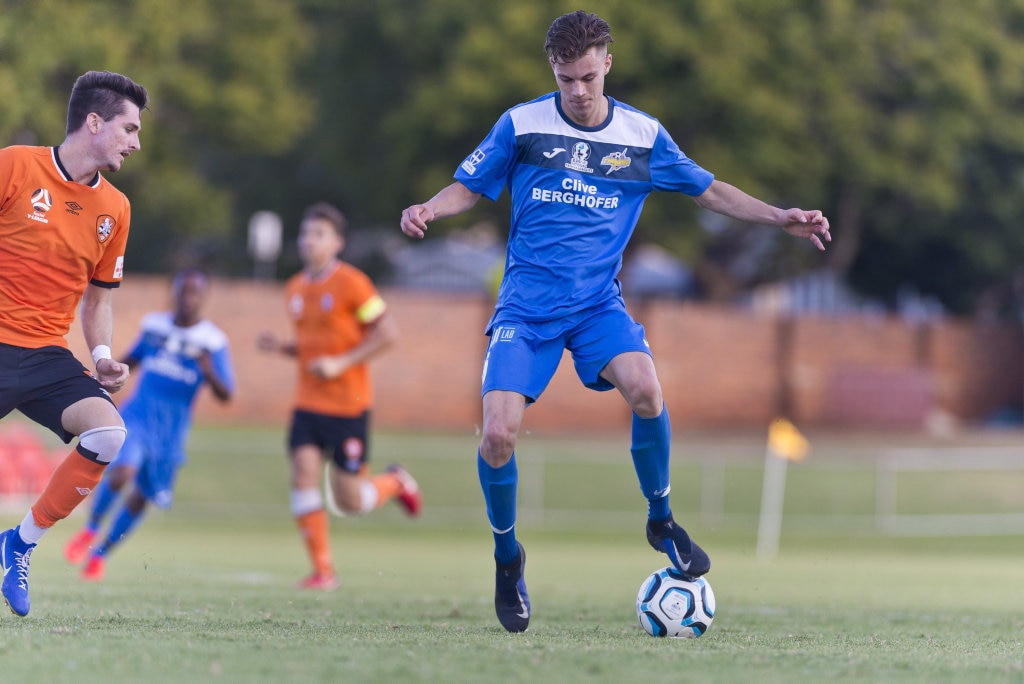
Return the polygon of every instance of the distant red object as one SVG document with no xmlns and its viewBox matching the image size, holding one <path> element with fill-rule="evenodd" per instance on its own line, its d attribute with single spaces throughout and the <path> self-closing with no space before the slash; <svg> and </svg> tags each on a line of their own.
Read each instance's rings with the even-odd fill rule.
<svg viewBox="0 0 1024 684">
<path fill-rule="evenodd" d="M 53 454 L 48 452 L 45 445 L 36 432 L 26 426 L 15 423 L 0 427 L 0 496 L 34 496 L 42 491 L 60 460 L 65 455 L 63 451 Z"/>
</svg>

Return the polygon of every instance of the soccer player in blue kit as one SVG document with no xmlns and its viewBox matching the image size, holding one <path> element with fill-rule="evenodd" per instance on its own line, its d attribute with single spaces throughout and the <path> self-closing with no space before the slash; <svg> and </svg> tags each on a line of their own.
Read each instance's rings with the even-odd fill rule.
<svg viewBox="0 0 1024 684">
<path fill-rule="evenodd" d="M 141 376 L 132 397 L 120 408 L 129 435 L 92 496 L 92 506 L 88 522 L 65 546 L 65 558 L 72 564 L 86 562 L 80 573 L 83 580 L 98 581 L 104 578 L 107 554 L 133 530 L 142 519 L 148 502 L 165 509 L 171 506 L 177 472 L 186 460 L 185 446 L 192 419 L 192 409 L 199 390 L 205 383 L 219 401 L 229 401 L 234 390 L 235 382 L 227 337 L 216 325 L 200 315 L 209 291 L 209 280 L 201 270 L 187 269 L 177 273 L 172 283 L 174 310 L 149 312 L 143 319 L 139 335 L 124 361 L 132 369 L 141 365 Z M 126 485 L 131 485 L 119 512 L 114 516 L 104 541 L 94 546 L 103 519 L 119 499 Z"/>
<path fill-rule="evenodd" d="M 820 251 L 831 238 L 828 221 L 819 210 L 781 209 L 767 204 L 718 179 L 688 158 L 656 119 L 604 94 L 604 81 L 612 65 L 610 25 L 595 14 L 578 11 L 558 17 L 548 30 L 545 48 L 559 90 L 504 112 L 480 146 L 460 164 L 453 182 L 428 201 L 404 209 L 400 228 L 410 237 L 423 238 L 429 222 L 466 212 L 483 195 L 495 201 L 507 184 L 512 197 L 511 222 L 504 273 L 495 310 L 486 330 L 489 340 L 483 371 L 483 429 L 476 463 L 495 543 L 496 579 L 495 607 L 499 622 L 510 632 L 523 632 L 529 625 L 530 604 L 524 578 L 525 553 L 515 534 L 517 483 L 516 440 L 526 406 L 538 399 L 558 367 L 564 348 L 571 352 L 577 374 L 585 386 L 595 390 L 618 389 L 633 411 L 631 454 L 642 492 L 648 502 L 647 540 L 682 573 L 696 578 L 710 571 L 710 558 L 674 520 L 669 504 L 670 422 L 644 330 L 626 311 L 617 274 L 646 197 L 653 191 L 678 192 L 692 197 L 700 207 L 746 222 L 778 226 L 793 236 L 809 239 Z"/>
</svg>

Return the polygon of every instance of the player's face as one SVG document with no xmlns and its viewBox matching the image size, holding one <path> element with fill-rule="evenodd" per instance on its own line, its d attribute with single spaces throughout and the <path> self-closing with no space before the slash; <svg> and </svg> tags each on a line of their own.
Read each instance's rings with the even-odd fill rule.
<svg viewBox="0 0 1024 684">
<path fill-rule="evenodd" d="M 206 278 L 198 274 L 191 274 L 182 279 L 175 291 L 176 319 L 190 323 L 198 321 L 207 291 L 207 283 Z"/>
<path fill-rule="evenodd" d="M 130 101 L 124 100 L 124 112 L 107 121 L 95 114 L 90 114 L 87 123 L 93 133 L 93 153 L 98 169 L 112 172 L 119 170 L 125 159 L 140 148 L 141 117 L 139 107 Z"/>
<path fill-rule="evenodd" d="M 577 60 L 569 63 L 557 62 L 551 64 L 560 91 L 562 108 L 575 123 L 585 126 L 593 126 L 601 124 L 607 114 L 606 100 L 603 93 L 605 76 L 610 69 L 612 58 L 605 47 L 592 47 Z"/>
<path fill-rule="evenodd" d="M 306 220 L 301 224 L 298 238 L 298 249 L 300 257 L 305 265 L 314 270 L 318 270 L 328 265 L 340 252 L 344 244 L 343 240 L 329 221 L 319 218 L 311 218 Z"/>
</svg>

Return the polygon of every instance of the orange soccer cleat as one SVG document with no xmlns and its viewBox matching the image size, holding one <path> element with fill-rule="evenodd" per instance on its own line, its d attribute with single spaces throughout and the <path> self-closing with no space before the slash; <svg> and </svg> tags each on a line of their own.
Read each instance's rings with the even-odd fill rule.
<svg viewBox="0 0 1024 684">
<path fill-rule="evenodd" d="M 96 536 L 96 532 L 87 528 L 83 528 L 68 541 L 64 549 L 64 556 L 68 563 L 75 565 L 82 563 L 86 558 Z"/>
<path fill-rule="evenodd" d="M 105 573 L 105 557 L 94 555 L 90 557 L 88 562 L 82 570 L 79 577 L 84 581 L 97 582 L 103 580 Z"/>
<path fill-rule="evenodd" d="M 336 590 L 340 585 L 340 581 L 336 573 L 314 572 L 307 577 L 297 582 L 295 586 L 300 589 L 330 592 Z"/>
<path fill-rule="evenodd" d="M 414 517 L 419 515 L 422 507 L 422 494 L 416 481 L 406 469 L 400 465 L 394 464 L 387 468 L 387 471 L 395 475 L 400 484 L 401 488 L 397 496 L 399 502 L 405 510 L 408 515 Z"/>
</svg>

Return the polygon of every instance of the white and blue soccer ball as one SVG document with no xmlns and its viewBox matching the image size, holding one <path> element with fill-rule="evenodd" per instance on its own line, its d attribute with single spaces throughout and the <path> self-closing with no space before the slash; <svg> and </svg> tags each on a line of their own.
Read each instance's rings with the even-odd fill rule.
<svg viewBox="0 0 1024 684">
<path fill-rule="evenodd" d="M 682 575 L 673 565 L 655 571 L 642 584 L 637 595 L 636 610 L 640 625 L 652 636 L 663 637 L 697 638 L 704 634 L 711 625 L 715 610 L 715 597 L 711 587 L 704 578 L 692 578 Z"/>
</svg>

